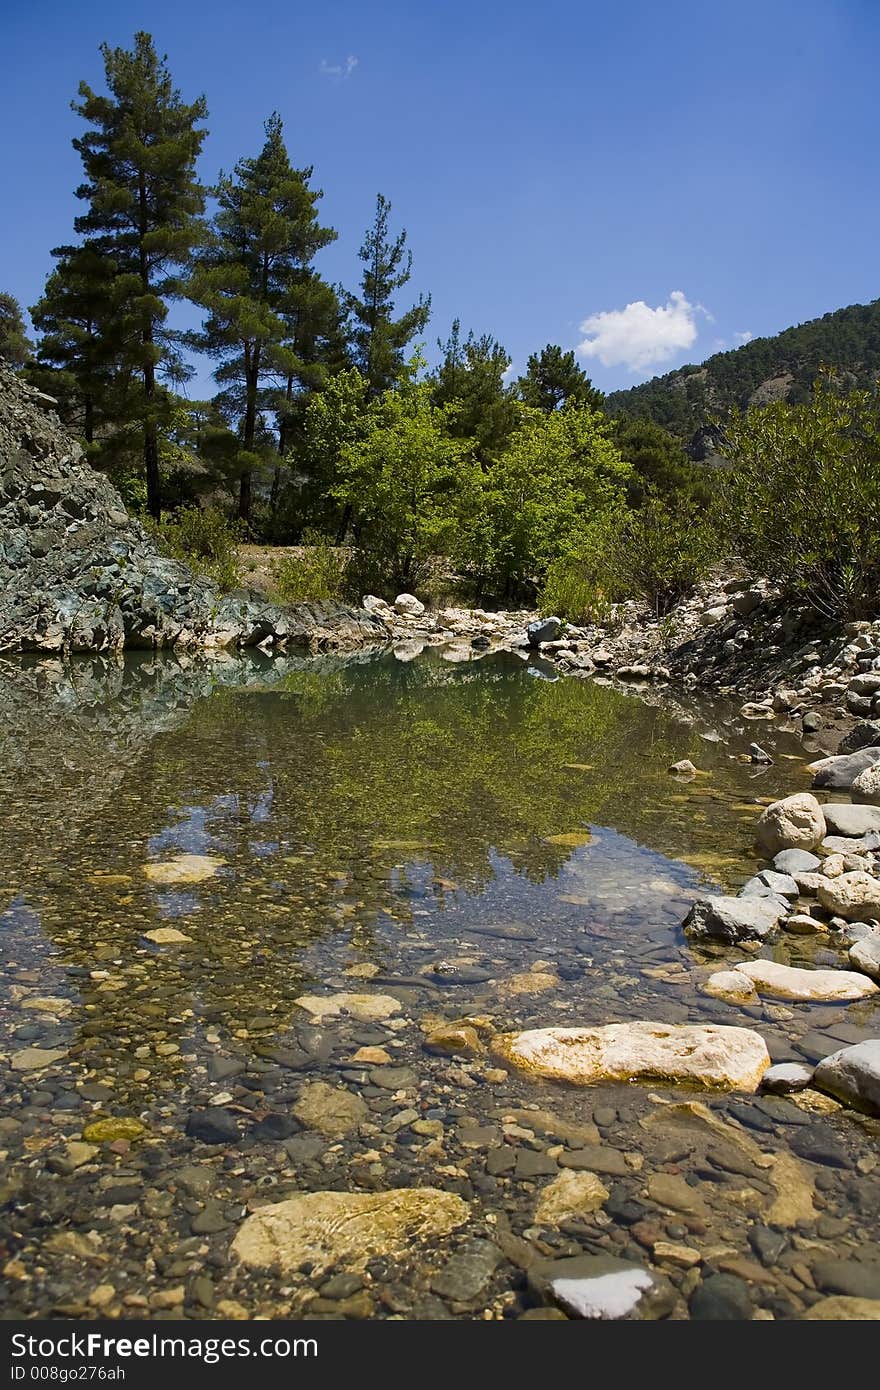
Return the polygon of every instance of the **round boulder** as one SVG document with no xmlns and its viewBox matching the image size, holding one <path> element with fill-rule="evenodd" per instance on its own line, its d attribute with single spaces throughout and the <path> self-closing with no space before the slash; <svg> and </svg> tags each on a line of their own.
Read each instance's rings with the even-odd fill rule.
<svg viewBox="0 0 880 1390">
<path fill-rule="evenodd" d="M 826 834 L 826 824 L 821 806 L 812 794 L 805 792 L 795 794 L 772 803 L 764 812 L 758 822 L 756 830 L 756 841 L 760 849 L 770 858 L 787 849 L 814 850 L 820 845 Z"/>
</svg>

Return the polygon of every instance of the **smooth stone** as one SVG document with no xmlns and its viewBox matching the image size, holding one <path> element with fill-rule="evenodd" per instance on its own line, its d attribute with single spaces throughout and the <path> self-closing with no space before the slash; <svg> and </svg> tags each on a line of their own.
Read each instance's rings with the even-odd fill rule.
<svg viewBox="0 0 880 1390">
<path fill-rule="evenodd" d="M 10 1064 L 14 1071 L 30 1071 L 41 1070 L 61 1060 L 67 1056 L 67 1049 L 53 1049 L 33 1047 L 27 1047 L 12 1054 Z"/>
<path fill-rule="evenodd" d="M 880 759 L 880 746 L 869 746 L 852 753 L 822 759 L 809 765 L 809 770 L 814 773 L 813 787 L 831 790 L 849 790 L 859 773 Z"/>
<path fill-rule="evenodd" d="M 514 1175 L 518 1180 L 529 1180 L 539 1177 L 554 1175 L 558 1170 L 557 1160 L 544 1153 L 522 1147 L 517 1153 Z"/>
<path fill-rule="evenodd" d="M 303 1125 L 330 1138 L 340 1138 L 353 1131 L 368 1119 L 370 1111 L 365 1101 L 351 1091 L 321 1082 L 316 1082 L 308 1085 L 301 1091 L 293 1108 L 294 1113 Z"/>
<path fill-rule="evenodd" d="M 761 1085 L 762 1089 L 772 1094 L 787 1095 L 804 1089 L 813 1083 L 813 1068 L 799 1063 L 778 1063 L 770 1067 L 764 1074 Z"/>
<path fill-rule="evenodd" d="M 394 608 L 398 614 L 410 617 L 418 617 L 424 614 L 425 610 L 425 605 L 412 594 L 404 592 L 398 595 L 394 601 Z"/>
<path fill-rule="evenodd" d="M 735 970 L 751 979 L 759 993 L 787 999 L 806 1001 L 848 1001 L 867 997 L 880 991 L 880 987 L 863 975 L 845 970 L 806 969 L 788 966 L 768 959 L 736 964 Z"/>
<path fill-rule="evenodd" d="M 563 629 L 562 619 L 556 616 L 550 616 L 528 623 L 526 630 L 529 645 L 533 647 L 537 646 L 544 642 L 555 641 L 560 637 Z"/>
<path fill-rule="evenodd" d="M 779 852 L 773 859 L 773 867 L 780 873 L 792 875 L 814 871 L 820 867 L 822 862 L 820 858 L 814 854 L 800 849 L 787 849 Z M 827 812 L 827 807 L 822 809 Z"/>
<path fill-rule="evenodd" d="M 869 976 L 876 982 L 880 982 L 880 936 L 872 935 L 867 936 L 853 944 L 849 949 L 848 956 L 851 964 L 858 970 L 863 972 Z"/>
<path fill-rule="evenodd" d="M 875 832 L 880 832 L 880 808 L 866 805 L 854 805 L 843 803 L 827 803 L 823 807 L 828 833 L 833 835 L 857 838 Z"/>
<path fill-rule="evenodd" d="M 453 1254 L 445 1265 L 431 1280 L 430 1287 L 434 1293 L 450 1302 L 466 1304 L 471 1304 L 481 1296 L 503 1258 L 499 1248 L 488 1240 L 474 1239 Z"/>
<path fill-rule="evenodd" d="M 439 1024 L 431 1027 L 425 1036 L 423 1044 L 426 1051 L 443 1055 L 475 1056 L 484 1052 L 485 1050 L 476 1031 L 472 1026 L 464 1024 Z"/>
<path fill-rule="evenodd" d="M 670 1025 L 648 1022 L 636 1022 L 589 1028 L 549 1028 L 496 1036 L 492 1045 L 504 1059 L 530 1075 L 588 1085 L 603 1081 L 657 1080 L 690 1082 L 705 1086 L 755 1091 L 771 1060 L 761 1035 L 749 1029 L 714 1025 Z"/>
<path fill-rule="evenodd" d="M 880 1261 L 871 1262 L 849 1259 L 822 1259 L 813 1264 L 811 1270 L 817 1287 L 824 1292 L 862 1299 L 880 1300 Z"/>
<path fill-rule="evenodd" d="M 795 794 L 772 803 L 762 814 L 756 825 L 756 843 L 769 858 L 786 849 L 816 850 L 827 832 L 822 809 L 817 799 L 808 792 Z"/>
<path fill-rule="evenodd" d="M 411 1089 L 418 1087 L 419 1075 L 415 1070 L 409 1067 L 381 1066 L 371 1070 L 369 1075 L 371 1084 L 383 1089 L 393 1091 Z"/>
<path fill-rule="evenodd" d="M 161 927 L 143 934 L 143 939 L 157 945 L 172 944 L 181 944 L 191 942 L 192 938 L 175 928 Z"/>
<path fill-rule="evenodd" d="M 564 1152 L 559 1157 L 559 1165 L 564 1168 L 595 1173 L 602 1173 L 613 1176 L 628 1176 L 631 1171 L 622 1153 L 612 1147 L 596 1144 Z"/>
<path fill-rule="evenodd" d="M 671 1312 L 675 1299 L 675 1290 L 665 1277 L 638 1264 L 608 1255 L 582 1255 L 558 1260 L 544 1259 L 536 1261 L 527 1270 L 528 1284 L 533 1295 L 545 1302 L 553 1302 L 578 1318 L 594 1320 L 645 1319 L 660 1319 Z"/>
<path fill-rule="evenodd" d="M 400 1013 L 402 1007 L 398 999 L 382 994 L 363 994 L 344 991 L 328 996 L 305 995 L 299 997 L 293 1002 L 317 1020 L 337 1017 L 344 1012 L 358 1021 L 367 1023 L 381 1021 Z"/>
<path fill-rule="evenodd" d="M 880 1039 L 871 1039 L 841 1049 L 823 1058 L 816 1068 L 814 1083 L 818 1088 L 862 1110 L 880 1114 Z"/>
<path fill-rule="evenodd" d="M 734 970 L 727 970 L 714 973 L 706 982 L 703 988 L 705 992 L 713 997 L 734 1003 L 755 1002 L 758 997 L 753 983 L 740 973 Z"/>
<path fill-rule="evenodd" d="M 708 938 L 732 944 L 742 940 L 763 939 L 773 933 L 781 918 L 788 910 L 788 904 L 771 897 L 737 897 L 718 895 L 699 899 L 693 905 L 683 923 L 685 933 L 696 938 Z"/>
<path fill-rule="evenodd" d="M 221 857 L 182 853 L 167 861 L 149 863 L 144 866 L 143 872 L 150 881 L 162 886 L 175 886 L 202 882 L 216 875 L 225 862 Z"/>
<path fill-rule="evenodd" d="M 689 1308 L 691 1317 L 698 1320 L 752 1320 L 754 1309 L 747 1285 L 742 1279 L 730 1274 L 719 1273 L 711 1275 L 700 1283 L 690 1299 Z"/>
<path fill-rule="evenodd" d="M 465 1224 L 470 1214 L 468 1205 L 456 1194 L 428 1187 L 395 1189 L 377 1193 L 317 1192 L 299 1195 L 258 1209 L 243 1222 L 231 1245 L 231 1256 L 247 1266 L 293 1273 L 305 1264 L 310 1265 L 313 1278 L 341 1264 L 360 1272 L 370 1260 L 379 1257 L 395 1259 L 411 1255 L 413 1246 L 442 1237 Z"/>
<path fill-rule="evenodd" d="M 575 1219 L 600 1209 L 611 1194 L 594 1172 L 586 1171 L 577 1171 L 567 1168 L 541 1190 L 535 1212 L 535 1222 L 540 1225 L 557 1225 L 565 1220 Z"/>
<path fill-rule="evenodd" d="M 851 1297 L 843 1295 L 833 1295 L 822 1299 L 810 1307 L 804 1315 L 804 1320 L 880 1320 L 880 1299 L 871 1298 Z"/>
<path fill-rule="evenodd" d="M 187 1135 L 208 1144 L 227 1144 L 239 1142 L 241 1137 L 236 1115 L 220 1107 L 210 1107 L 203 1110 L 189 1112 L 186 1128 Z"/>
<path fill-rule="evenodd" d="M 818 901 L 835 915 L 851 920 L 880 919 L 880 880 L 861 870 L 854 870 L 823 882 L 818 889 Z"/>
</svg>

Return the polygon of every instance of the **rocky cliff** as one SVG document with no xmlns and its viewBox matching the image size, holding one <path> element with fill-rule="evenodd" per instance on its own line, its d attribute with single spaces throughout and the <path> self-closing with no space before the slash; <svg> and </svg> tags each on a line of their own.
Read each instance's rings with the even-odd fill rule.
<svg viewBox="0 0 880 1390">
<path fill-rule="evenodd" d="M 346 647 L 387 641 L 389 632 L 380 618 L 363 610 L 321 604 L 282 609 L 244 590 L 225 595 L 184 565 L 161 554 L 148 531 L 128 515 L 119 496 L 106 477 L 87 466 L 81 448 L 51 411 L 52 402 L 0 365 L 0 652 L 97 652 L 132 647 L 227 647 L 256 645 Z"/>
</svg>

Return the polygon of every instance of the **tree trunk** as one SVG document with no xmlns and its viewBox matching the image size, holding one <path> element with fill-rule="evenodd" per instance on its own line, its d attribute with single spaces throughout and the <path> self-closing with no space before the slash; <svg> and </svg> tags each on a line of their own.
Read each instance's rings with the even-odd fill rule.
<svg viewBox="0 0 880 1390">
<path fill-rule="evenodd" d="M 94 442 L 94 402 L 91 394 L 86 394 L 84 398 L 84 435 L 86 442 L 90 444 Z"/>
<path fill-rule="evenodd" d="M 147 417 L 145 423 L 145 463 L 148 512 L 158 522 L 161 518 L 161 491 L 159 465 L 158 433 L 155 419 L 152 413 L 155 396 L 155 370 L 151 361 L 144 369 L 144 391 L 147 410 Z M 152 333 L 148 328 L 144 335 L 144 343 L 152 346 Z"/>
<path fill-rule="evenodd" d="M 257 403 L 257 389 L 259 373 L 259 348 L 254 348 L 252 353 L 246 352 L 246 404 L 243 434 L 243 450 L 250 455 L 253 451 L 256 427 Z M 247 525 L 250 521 L 252 494 L 252 469 L 248 463 L 241 475 L 238 505 L 238 518 Z"/>
</svg>

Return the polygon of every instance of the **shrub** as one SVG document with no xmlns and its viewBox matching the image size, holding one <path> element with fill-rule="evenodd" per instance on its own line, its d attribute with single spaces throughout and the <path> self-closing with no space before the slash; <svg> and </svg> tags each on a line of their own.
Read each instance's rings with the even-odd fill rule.
<svg viewBox="0 0 880 1390">
<path fill-rule="evenodd" d="M 153 531 L 170 555 L 187 564 L 197 573 L 209 579 L 225 592 L 239 587 L 241 583 L 237 548 L 240 538 L 240 530 L 236 523 L 231 522 L 219 508 L 193 505 L 181 508 L 172 514 L 158 527 L 152 524 Z"/>
<path fill-rule="evenodd" d="M 730 542 L 753 571 L 777 582 L 788 597 L 807 600 L 824 618 L 858 618 L 876 613 L 880 568 L 880 399 L 876 390 L 843 392 L 828 373 L 818 380 L 811 402 L 793 405 L 781 401 L 734 416 L 723 448 L 733 465 L 724 485 L 724 518 Z"/>
<path fill-rule="evenodd" d="M 277 574 L 277 589 L 283 602 L 293 604 L 311 601 L 337 601 L 345 597 L 348 556 L 333 545 L 329 539 L 319 533 L 306 531 L 303 536 L 303 553 L 286 557 Z"/>
</svg>

